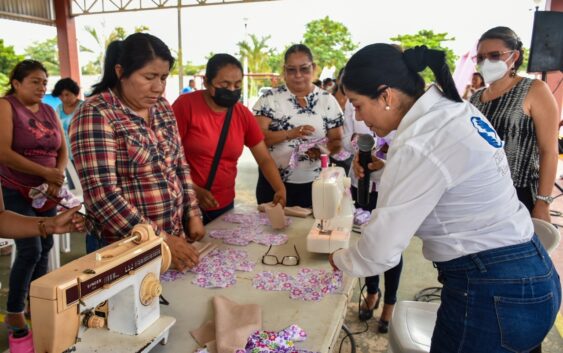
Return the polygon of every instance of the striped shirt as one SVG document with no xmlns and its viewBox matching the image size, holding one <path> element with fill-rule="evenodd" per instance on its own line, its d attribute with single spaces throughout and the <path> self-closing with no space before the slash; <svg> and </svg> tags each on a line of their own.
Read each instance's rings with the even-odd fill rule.
<svg viewBox="0 0 563 353">
<path fill-rule="evenodd" d="M 513 181 L 515 187 L 531 187 L 532 194 L 536 196 L 539 179 L 539 152 L 533 119 L 523 111 L 523 104 L 531 86 L 533 79 L 524 78 L 502 96 L 485 103 L 480 102 L 484 89 L 480 90 L 472 95 L 470 102 L 486 116 L 504 143 L 504 147 Z"/>
<path fill-rule="evenodd" d="M 74 159 L 84 193 L 84 199 L 87 211 L 98 221 L 94 229 L 110 242 L 128 235 L 133 226 L 139 223 L 151 224 L 157 234 L 164 229 L 168 234 L 185 237 L 183 226 L 188 217 L 201 215 L 190 175 L 189 167 L 184 156 L 176 122 L 170 105 L 164 98 L 160 98 L 150 109 L 150 124 L 127 108 L 112 91 L 106 91 L 89 98 L 80 108 L 70 125 L 69 135 Z"/>
</svg>

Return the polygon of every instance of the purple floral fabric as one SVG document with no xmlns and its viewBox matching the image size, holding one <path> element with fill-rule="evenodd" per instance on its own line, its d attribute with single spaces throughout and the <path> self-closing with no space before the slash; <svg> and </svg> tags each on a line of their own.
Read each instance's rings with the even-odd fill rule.
<svg viewBox="0 0 563 353">
<path fill-rule="evenodd" d="M 222 239 L 225 244 L 234 245 L 245 246 L 252 242 L 255 242 L 266 246 L 273 245 L 281 245 L 287 243 L 288 235 L 281 233 L 265 233 L 261 227 L 255 228 L 243 226 L 236 229 L 221 229 L 209 231 L 209 236 L 218 239 Z"/>
<path fill-rule="evenodd" d="M 244 350 L 237 350 L 236 353 L 313 353 L 313 352 L 295 347 L 295 342 L 304 342 L 307 338 L 307 333 L 297 325 L 291 325 L 291 326 L 279 332 L 271 331 L 255 331 L 249 338 L 246 346 Z"/>
<path fill-rule="evenodd" d="M 342 286 L 342 271 L 329 271 L 318 269 L 302 268 L 295 277 L 282 272 L 271 272 L 267 271 L 258 273 L 253 280 L 253 287 L 257 289 L 272 291 L 289 291 L 289 295 L 291 299 L 298 299 L 308 301 L 319 301 L 326 295 L 331 293 Z"/>
<path fill-rule="evenodd" d="M 239 213 L 230 213 L 221 218 L 226 222 L 240 224 L 244 225 L 245 227 L 254 228 L 265 225 L 271 225 L 268 217 L 265 213 L 255 212 L 249 211 L 251 212 Z M 288 217 L 286 220 L 286 226 L 290 225 L 291 221 Z"/>
<path fill-rule="evenodd" d="M 192 282 L 194 284 L 204 288 L 225 288 L 236 284 L 236 271 L 250 272 L 254 270 L 256 263 L 248 259 L 247 251 L 235 249 L 214 249 L 205 257 L 201 261 L 198 265 L 190 270 L 196 274 Z M 183 278 L 184 274 L 180 271 L 170 270 L 161 275 L 161 281 L 175 281 Z"/>
</svg>

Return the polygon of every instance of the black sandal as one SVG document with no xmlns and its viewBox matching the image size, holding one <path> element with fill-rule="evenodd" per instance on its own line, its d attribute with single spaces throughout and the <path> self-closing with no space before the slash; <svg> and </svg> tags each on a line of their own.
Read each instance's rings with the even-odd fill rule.
<svg viewBox="0 0 563 353">
<path fill-rule="evenodd" d="M 378 332 L 383 334 L 388 333 L 389 327 L 389 321 L 388 321 L 381 319 L 380 319 L 378 323 Z"/>
<path fill-rule="evenodd" d="M 370 309 L 367 308 L 367 302 L 366 304 L 366 308 L 359 307 L 359 320 L 362 321 L 366 321 L 372 318 L 374 310 L 378 309 L 380 303 L 381 297 L 381 292 L 379 288 L 377 292 L 378 297 L 373 307 Z M 365 304 L 365 299 L 364 302 Z"/>
</svg>

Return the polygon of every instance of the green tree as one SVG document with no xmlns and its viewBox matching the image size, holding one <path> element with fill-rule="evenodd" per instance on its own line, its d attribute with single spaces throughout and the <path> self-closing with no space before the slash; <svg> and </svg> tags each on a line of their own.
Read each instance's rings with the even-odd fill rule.
<svg viewBox="0 0 563 353">
<path fill-rule="evenodd" d="M 458 58 L 450 48 L 443 46 L 442 42 L 455 41 L 454 37 L 448 38 L 449 33 L 435 33 L 431 30 L 421 30 L 415 34 L 410 34 L 398 35 L 389 39 L 396 42 L 404 49 L 408 49 L 417 46 L 425 45 L 430 49 L 436 49 L 446 51 L 446 61 L 452 73 L 455 69 L 455 63 Z M 434 76 L 431 70 L 427 67 L 421 74 L 427 84 L 434 81 Z"/>
<path fill-rule="evenodd" d="M 24 52 L 26 57 L 41 62 L 45 67 L 50 75 L 60 75 L 60 66 L 58 58 L 57 38 L 53 36 L 53 38 L 42 41 L 38 41 L 34 42 L 29 46 L 25 48 Z"/>
<path fill-rule="evenodd" d="M 267 42 L 272 36 L 267 36 L 259 38 L 257 35 L 251 34 L 249 35 L 250 41 L 245 40 L 237 43 L 239 50 L 238 56 L 239 55 L 242 62 L 246 59 L 248 60 L 248 69 L 250 73 L 271 73 L 272 70 L 270 66 L 269 59 L 274 53 L 273 49 L 268 46 Z M 252 96 L 256 95 L 258 90 L 258 86 L 269 85 L 269 80 L 263 79 L 256 80 L 251 78 L 250 83 L 249 95 Z"/>
<path fill-rule="evenodd" d="M 107 36 L 99 32 L 96 28 L 89 26 L 85 26 L 84 29 L 94 40 L 96 44 L 96 48 L 93 49 L 80 45 L 80 51 L 94 54 L 96 58 L 82 67 L 82 74 L 101 74 L 103 62 L 106 49 L 112 41 L 125 39 L 128 35 L 127 31 L 122 27 L 119 26 L 113 29 Z M 149 27 L 142 25 L 134 28 L 134 33 L 149 31 Z M 101 27 L 105 30 L 105 22 L 103 22 Z"/>
<path fill-rule="evenodd" d="M 523 49 L 524 51 L 524 56 L 523 61 L 521 65 L 518 70 L 518 72 L 522 72 L 523 73 L 527 72 L 528 65 L 529 59 L 529 55 L 530 51 L 529 49 L 524 47 Z"/>
<path fill-rule="evenodd" d="M 358 45 L 352 41 L 350 32 L 346 26 L 340 22 L 332 21 L 327 15 L 325 18 L 309 22 L 306 26 L 306 31 L 303 37 L 304 39 L 303 43 L 309 47 L 312 51 L 316 62 L 320 68 L 327 66 L 343 67 L 352 51 L 357 48 Z"/>
<path fill-rule="evenodd" d="M 3 39 L 0 39 L 0 95 L 3 95 L 6 90 L 7 90 L 9 74 L 15 65 L 20 61 L 24 59 L 24 56 L 16 54 L 13 46 L 6 46 Z"/>
</svg>

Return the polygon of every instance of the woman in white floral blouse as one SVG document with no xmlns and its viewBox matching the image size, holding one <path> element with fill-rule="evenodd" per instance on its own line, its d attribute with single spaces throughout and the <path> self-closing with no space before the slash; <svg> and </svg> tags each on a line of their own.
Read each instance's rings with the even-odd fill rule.
<svg viewBox="0 0 563 353">
<path fill-rule="evenodd" d="M 341 145 L 343 120 L 341 109 L 336 100 L 330 93 L 315 86 L 313 80 L 316 66 L 310 49 L 301 43 L 292 46 L 286 51 L 284 61 L 284 78 L 286 85 L 266 91 L 252 108 L 265 135 L 265 142 L 279 170 L 287 192 L 287 206 L 312 207 L 311 188 L 313 180 L 319 175 L 321 169 L 319 145 L 326 147 L 331 154 L 339 152 Z M 272 201 L 274 193 L 264 176 L 259 174 L 256 193 L 258 203 L 262 203 Z M 312 144 L 319 141 L 303 154 L 295 155 L 297 162 L 290 165 L 291 156 L 301 144 Z M 326 141 L 319 140 L 326 137 Z"/>
</svg>

